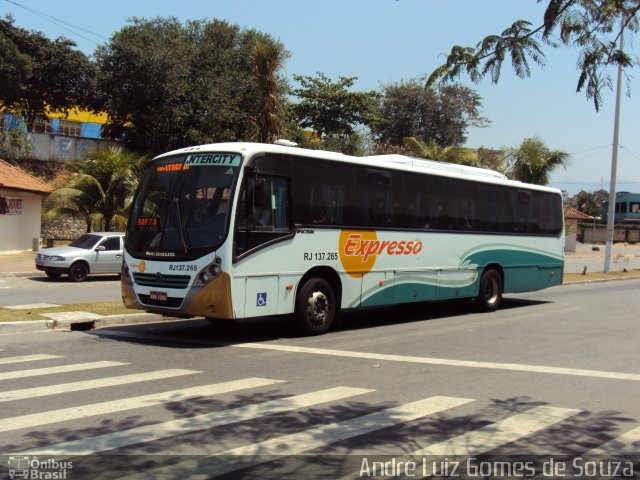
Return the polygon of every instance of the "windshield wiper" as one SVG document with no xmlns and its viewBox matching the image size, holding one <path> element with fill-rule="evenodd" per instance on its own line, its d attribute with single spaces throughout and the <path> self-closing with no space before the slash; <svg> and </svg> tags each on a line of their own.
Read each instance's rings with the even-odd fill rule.
<svg viewBox="0 0 640 480">
<path fill-rule="evenodd" d="M 182 246 L 185 254 L 189 253 L 189 248 L 186 241 L 184 233 L 184 229 L 182 224 L 182 220 L 180 208 L 180 200 L 178 196 L 173 197 L 173 201 L 174 207 L 176 214 L 177 225 L 176 226 L 178 234 L 179 239 Z"/>
</svg>

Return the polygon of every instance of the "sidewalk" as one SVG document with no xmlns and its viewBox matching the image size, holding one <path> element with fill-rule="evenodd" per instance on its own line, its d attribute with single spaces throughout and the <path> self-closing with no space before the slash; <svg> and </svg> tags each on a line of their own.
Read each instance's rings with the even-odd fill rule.
<svg viewBox="0 0 640 480">
<path fill-rule="evenodd" d="M 565 273 L 582 273 L 584 269 L 591 273 L 600 272 L 604 272 L 604 267 L 605 245 L 596 245 L 597 250 L 594 250 L 592 245 L 586 245 L 578 243 L 576 247 L 576 252 L 569 252 L 565 253 Z M 615 244 L 612 249 L 611 266 L 611 271 L 616 271 L 640 269 L 640 245 L 620 244 Z"/>
<path fill-rule="evenodd" d="M 13 252 L 0 252 L 0 277 L 17 276 L 44 275 L 44 272 L 38 271 L 35 266 L 35 258 L 36 252 L 30 251 L 15 251 Z"/>
</svg>

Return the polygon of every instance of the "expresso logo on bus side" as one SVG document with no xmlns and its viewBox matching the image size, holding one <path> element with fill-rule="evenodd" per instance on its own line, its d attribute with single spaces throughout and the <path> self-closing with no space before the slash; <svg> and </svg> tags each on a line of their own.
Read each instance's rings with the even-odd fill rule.
<svg viewBox="0 0 640 480">
<path fill-rule="evenodd" d="M 375 231 L 356 231 L 342 230 L 339 241 L 339 254 L 341 262 L 347 273 L 354 277 L 366 274 L 372 269 L 378 255 L 417 255 L 422 250 L 423 246 L 421 241 L 379 241 Z"/>
</svg>

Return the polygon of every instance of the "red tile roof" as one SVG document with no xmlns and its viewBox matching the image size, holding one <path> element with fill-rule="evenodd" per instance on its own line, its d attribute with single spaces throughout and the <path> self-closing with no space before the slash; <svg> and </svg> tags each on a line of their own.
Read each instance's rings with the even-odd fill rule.
<svg viewBox="0 0 640 480">
<path fill-rule="evenodd" d="M 566 219 L 581 220 L 592 220 L 593 217 L 592 217 L 581 212 L 571 207 L 565 206 L 564 209 L 564 218 Z"/>
<path fill-rule="evenodd" d="M 22 191 L 41 193 L 50 193 L 54 189 L 43 181 L 16 167 L 1 159 L 0 160 L 0 189 L 4 189 Z"/>
</svg>

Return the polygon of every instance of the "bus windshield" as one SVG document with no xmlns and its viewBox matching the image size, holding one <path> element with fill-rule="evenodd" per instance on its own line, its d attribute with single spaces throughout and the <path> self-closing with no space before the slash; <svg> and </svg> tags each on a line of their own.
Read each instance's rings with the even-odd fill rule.
<svg viewBox="0 0 640 480">
<path fill-rule="evenodd" d="M 226 238 L 231 204 L 231 191 L 235 183 L 241 162 L 240 154 L 216 153 L 198 153 L 174 156 L 153 162 L 146 169 L 135 199 L 127 228 L 126 245 L 129 252 L 135 256 L 152 258 L 165 257 L 188 259 L 197 258 L 206 252 L 218 248 Z"/>
</svg>

